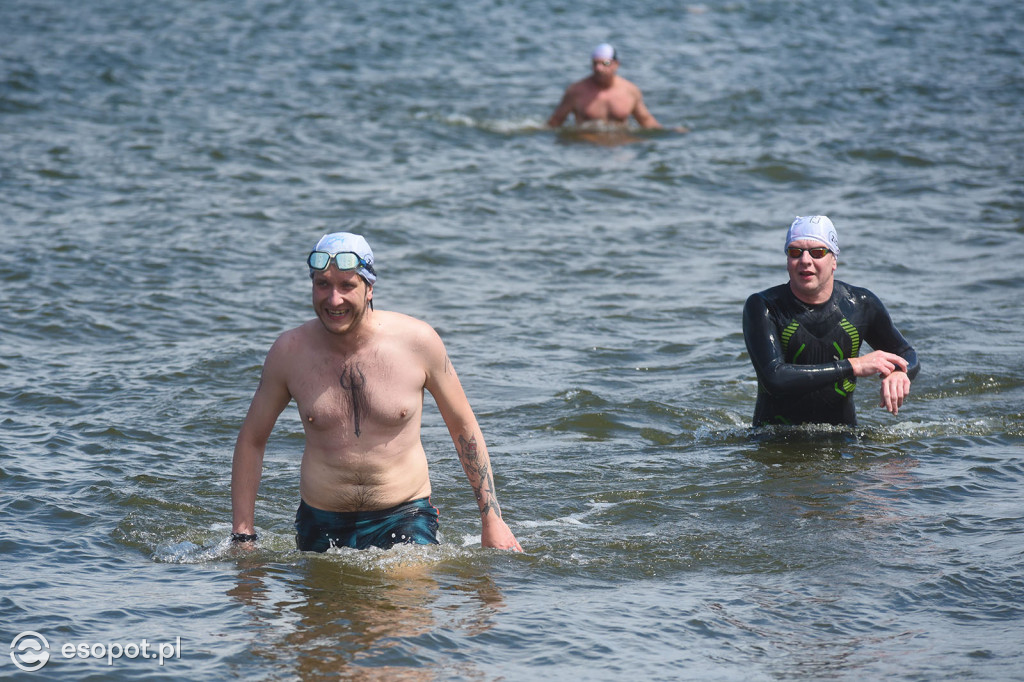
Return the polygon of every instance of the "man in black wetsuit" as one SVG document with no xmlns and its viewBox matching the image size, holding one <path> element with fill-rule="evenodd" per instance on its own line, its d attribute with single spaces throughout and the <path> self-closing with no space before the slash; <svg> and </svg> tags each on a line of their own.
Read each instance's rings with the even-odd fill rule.
<svg viewBox="0 0 1024 682">
<path fill-rule="evenodd" d="M 920 368 L 915 350 L 897 330 L 883 304 L 872 292 L 834 279 L 839 248 L 835 227 L 827 216 L 796 217 L 786 237 L 789 282 L 749 296 L 743 311 L 744 340 L 758 379 L 758 392 L 753 425 L 814 423 L 856 425 L 856 414 L 852 395 L 857 378 L 877 374 L 882 378 L 880 406 L 897 415 Z M 874 351 L 860 357 L 861 342 L 869 344 Z"/>
</svg>

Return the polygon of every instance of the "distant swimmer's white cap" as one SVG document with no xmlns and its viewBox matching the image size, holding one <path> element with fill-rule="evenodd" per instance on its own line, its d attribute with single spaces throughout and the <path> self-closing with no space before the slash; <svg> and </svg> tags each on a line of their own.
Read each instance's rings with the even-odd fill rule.
<svg viewBox="0 0 1024 682">
<path fill-rule="evenodd" d="M 594 48 L 591 57 L 592 60 L 603 60 L 607 59 L 611 60 L 618 61 L 617 52 L 613 46 L 607 43 L 603 43 Z"/>
<path fill-rule="evenodd" d="M 363 236 L 346 232 L 337 232 L 323 235 L 315 246 L 314 251 L 325 252 L 332 255 L 345 252 L 355 253 L 361 261 L 360 265 L 356 268 L 357 273 L 361 276 L 370 284 L 374 284 L 377 278 L 373 265 L 374 261 L 373 253 L 368 243 Z"/>
<path fill-rule="evenodd" d="M 840 251 L 836 229 L 831 220 L 826 215 L 813 215 L 815 216 L 796 217 L 789 228 L 786 239 L 785 248 L 788 248 L 795 241 L 803 239 L 811 239 L 825 244 L 834 254 L 838 255 Z"/>
</svg>

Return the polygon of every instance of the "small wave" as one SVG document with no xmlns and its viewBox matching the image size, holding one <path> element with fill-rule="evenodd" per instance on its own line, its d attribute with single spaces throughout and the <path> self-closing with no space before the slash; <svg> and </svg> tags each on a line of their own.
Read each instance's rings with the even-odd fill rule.
<svg viewBox="0 0 1024 682">
<path fill-rule="evenodd" d="M 238 547 L 230 541 L 228 528 L 222 523 L 203 531 L 206 538 L 176 539 L 161 543 L 154 549 L 150 559 L 157 563 L 184 564 L 197 564 L 223 562 L 236 562 L 243 559 L 254 559 L 258 561 L 291 563 L 300 558 L 308 557 L 343 563 L 367 571 L 394 569 L 461 559 L 476 554 L 470 549 L 480 544 L 480 536 L 466 535 L 451 543 L 446 542 L 443 535 L 439 534 L 440 545 L 397 545 L 387 550 L 374 547 L 362 550 L 345 547 L 333 547 L 322 553 L 300 551 L 295 546 L 294 535 L 257 530 L 259 538 L 253 549 Z"/>
<path fill-rule="evenodd" d="M 194 564 L 220 560 L 226 555 L 219 546 L 205 547 L 196 544 L 190 541 L 182 541 L 176 543 L 163 545 L 157 548 L 152 557 L 155 562 L 163 563 Z M 221 544 L 228 544 L 226 540 Z"/>
<path fill-rule="evenodd" d="M 545 121 L 539 118 L 527 116 L 508 119 L 480 119 L 466 114 L 456 113 L 441 115 L 429 112 L 423 112 L 417 116 L 418 119 L 436 121 L 451 127 L 458 127 L 471 128 L 503 135 L 513 135 L 538 132 L 549 130 Z"/>
<path fill-rule="evenodd" d="M 607 502 L 590 502 L 587 509 L 583 511 L 552 519 L 540 520 L 526 520 L 517 522 L 517 526 L 530 529 L 538 529 L 562 527 L 566 526 L 587 527 L 592 527 L 595 525 L 585 521 L 590 517 L 617 505 L 617 503 Z"/>
</svg>

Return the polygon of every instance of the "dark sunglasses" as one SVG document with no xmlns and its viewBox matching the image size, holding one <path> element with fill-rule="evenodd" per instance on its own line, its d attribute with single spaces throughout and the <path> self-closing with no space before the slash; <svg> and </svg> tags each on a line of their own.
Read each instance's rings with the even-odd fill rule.
<svg viewBox="0 0 1024 682">
<path fill-rule="evenodd" d="M 596 65 L 600 64 L 606 66 L 610 66 L 613 62 L 614 60 L 607 59 L 601 60 L 595 60 L 597 59 L 593 60 L 593 64 Z"/>
<path fill-rule="evenodd" d="M 809 253 L 813 259 L 821 259 L 831 251 L 826 247 L 814 247 L 805 249 L 796 247 L 787 247 L 786 252 L 789 257 L 795 259 L 801 258 L 805 251 Z"/>
<path fill-rule="evenodd" d="M 333 259 L 338 269 L 343 271 L 356 269 L 362 267 L 370 272 L 375 274 L 372 266 L 365 261 L 356 254 L 352 252 L 341 252 L 336 254 L 332 254 L 322 251 L 312 251 L 307 258 L 307 263 L 310 268 L 314 270 L 326 270 Z"/>
</svg>

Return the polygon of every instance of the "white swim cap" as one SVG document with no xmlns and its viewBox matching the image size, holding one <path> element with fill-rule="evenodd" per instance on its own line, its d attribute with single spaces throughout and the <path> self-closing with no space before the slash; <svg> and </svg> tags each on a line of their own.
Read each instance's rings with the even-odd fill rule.
<svg viewBox="0 0 1024 682">
<path fill-rule="evenodd" d="M 355 271 L 370 284 L 374 284 L 377 278 L 373 268 L 374 258 L 371 248 L 365 238 L 360 235 L 344 232 L 338 232 L 323 235 L 313 250 L 334 254 L 348 252 L 355 253 L 367 266 L 360 265 Z"/>
<path fill-rule="evenodd" d="M 831 220 L 826 215 L 813 215 L 815 216 L 796 217 L 789 228 L 786 238 L 785 248 L 789 247 L 792 242 L 803 239 L 811 239 L 825 244 L 834 254 L 838 255 L 840 251 L 836 229 Z"/>
<path fill-rule="evenodd" d="M 611 60 L 618 61 L 617 52 L 613 46 L 607 43 L 603 43 L 594 48 L 591 57 L 592 60 L 603 60 L 607 59 Z"/>
</svg>

